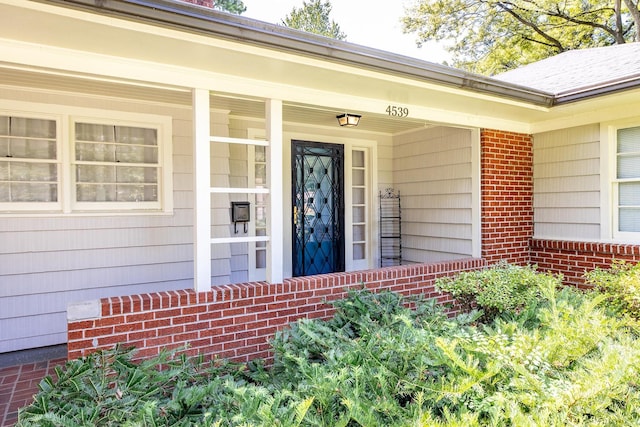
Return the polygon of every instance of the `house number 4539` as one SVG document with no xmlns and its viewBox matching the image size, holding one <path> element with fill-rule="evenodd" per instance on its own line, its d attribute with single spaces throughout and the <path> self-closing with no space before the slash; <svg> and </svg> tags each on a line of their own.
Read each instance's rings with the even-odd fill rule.
<svg viewBox="0 0 640 427">
<path fill-rule="evenodd" d="M 409 113 L 409 109 L 405 107 L 395 106 L 389 105 L 385 110 L 389 116 L 402 117 L 408 117 Z"/>
</svg>

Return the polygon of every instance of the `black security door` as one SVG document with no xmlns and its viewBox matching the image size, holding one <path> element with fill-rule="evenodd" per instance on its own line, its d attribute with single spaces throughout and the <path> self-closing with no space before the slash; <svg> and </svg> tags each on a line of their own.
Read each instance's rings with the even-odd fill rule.
<svg viewBox="0 0 640 427">
<path fill-rule="evenodd" d="M 344 149 L 342 145 L 301 141 L 292 141 L 292 166 L 293 246 L 293 276 L 303 276 L 344 271 L 344 202 L 343 191 Z"/>
</svg>

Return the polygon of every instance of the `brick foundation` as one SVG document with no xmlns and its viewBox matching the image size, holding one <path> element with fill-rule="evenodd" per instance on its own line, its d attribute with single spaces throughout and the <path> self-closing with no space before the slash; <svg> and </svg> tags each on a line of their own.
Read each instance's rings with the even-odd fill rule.
<svg viewBox="0 0 640 427">
<path fill-rule="evenodd" d="M 441 302 L 450 302 L 449 297 L 434 291 L 435 278 L 484 267 L 485 262 L 476 258 L 440 263 L 393 267 L 361 272 L 343 273 L 288 279 L 282 284 L 250 283 L 219 286 L 208 292 L 198 293 L 192 290 L 187 290 L 108 298 L 95 302 L 95 317 L 85 316 L 93 309 L 85 304 L 78 310 L 81 318 L 68 322 L 68 358 L 74 359 L 100 349 L 112 348 L 116 343 L 137 346 L 139 357 L 150 357 L 158 354 L 161 348 L 174 349 L 188 345 L 187 355 L 201 354 L 207 358 L 217 356 L 244 361 L 259 357 L 268 359 L 270 355 L 268 341 L 278 329 L 302 317 L 313 318 L 329 318 L 333 309 L 323 301 L 344 298 L 346 288 L 363 286 L 373 290 L 387 289 L 407 295 L 422 293 L 431 298 L 439 298 Z"/>
<path fill-rule="evenodd" d="M 531 263 L 538 264 L 539 270 L 563 274 L 565 283 L 580 286 L 584 285 L 583 274 L 597 267 L 604 268 L 609 268 L 613 259 L 640 262 L 640 245 L 569 241 L 534 239 L 531 245 Z"/>
<path fill-rule="evenodd" d="M 530 262 L 529 251 L 530 242 L 533 236 L 533 141 L 530 135 L 483 129 L 481 133 L 481 195 L 482 258 L 492 264 L 501 260 L 516 264 L 524 265 Z"/>
</svg>

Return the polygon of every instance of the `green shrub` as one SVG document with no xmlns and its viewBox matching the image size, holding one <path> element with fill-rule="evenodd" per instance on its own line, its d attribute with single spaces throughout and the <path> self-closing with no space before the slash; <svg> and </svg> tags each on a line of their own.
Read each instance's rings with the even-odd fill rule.
<svg viewBox="0 0 640 427">
<path fill-rule="evenodd" d="M 450 293 L 455 300 L 464 310 L 470 311 L 477 307 L 483 310 L 483 321 L 489 322 L 499 315 L 510 315 L 517 314 L 531 304 L 535 304 L 540 300 L 542 288 L 551 286 L 556 287 L 561 284 L 561 278 L 536 272 L 536 268 L 532 266 L 518 266 L 505 263 L 500 263 L 489 268 L 477 271 L 463 272 L 454 277 L 446 277 L 436 280 L 436 287 L 440 290 Z"/>
<path fill-rule="evenodd" d="M 610 308 L 616 312 L 624 315 L 628 315 L 640 321 L 640 263 L 634 265 L 623 261 L 614 260 L 610 269 L 602 269 L 598 268 L 584 275 L 588 284 L 594 285 L 597 291 L 601 292 L 607 299 Z"/>
<path fill-rule="evenodd" d="M 442 337 L 435 342 L 447 358 L 444 363 L 452 368 L 432 390 L 428 400 L 439 403 L 443 413 L 454 414 L 458 420 L 468 414 L 474 414 L 479 425 L 514 426 L 631 426 L 640 421 L 640 395 L 636 379 L 640 369 L 640 343 L 628 330 L 624 321 L 609 317 L 600 306 L 604 299 L 596 295 L 586 295 L 566 288 L 557 294 L 554 288 L 545 288 L 549 304 L 538 309 L 541 327 L 533 330 L 521 328 L 517 322 L 508 322 L 497 318 L 495 322 L 481 328 L 471 328 L 450 337 Z"/>
<path fill-rule="evenodd" d="M 188 359 L 170 352 L 164 352 L 157 357 L 134 363 L 135 350 L 118 348 L 112 350 L 97 352 L 81 359 L 68 362 L 64 368 L 56 368 L 57 383 L 47 376 L 40 384 L 40 390 L 31 405 L 20 410 L 18 426 L 88 426 L 217 426 L 224 421 L 227 426 L 254 425 L 298 425 L 312 400 L 297 400 L 287 391 L 270 390 L 247 381 L 247 369 L 246 365 L 220 360 L 205 365 L 200 358 Z"/>
<path fill-rule="evenodd" d="M 58 370 L 59 381 L 45 379 L 32 405 L 19 411 L 19 426 L 321 426 L 325 427 L 386 426 L 633 426 L 640 425 L 640 342 L 626 320 L 613 317 L 602 306 L 607 297 L 594 293 L 582 293 L 569 288 L 556 289 L 556 281 L 542 274 L 537 288 L 539 304 L 531 303 L 514 316 L 500 316 L 485 324 L 477 323 L 477 312 L 448 318 L 434 300 L 410 300 L 389 292 L 350 291 L 347 299 L 335 302 L 336 316 L 328 321 L 303 319 L 278 333 L 273 340 L 274 366 L 264 367 L 259 361 L 248 365 L 219 361 L 210 364 L 165 353 L 151 360 L 132 363 L 133 351 L 117 350 L 99 353 L 69 363 L 64 370 Z"/>
<path fill-rule="evenodd" d="M 471 318 L 449 319 L 440 305 L 435 300 L 409 299 L 388 291 L 372 292 L 361 289 L 349 291 L 346 299 L 332 302 L 336 309 L 334 317 L 327 321 L 302 319 L 276 334 L 272 342 L 274 353 L 273 379 L 275 386 L 291 390 L 303 396 L 314 396 L 314 401 L 305 420 L 306 425 L 335 426 L 343 425 L 388 426 L 404 426 L 428 413 L 425 406 L 413 404 L 420 394 L 421 385 L 437 378 L 442 369 L 439 352 L 432 344 L 437 336 L 451 334 Z M 415 309 L 407 308 L 410 303 Z"/>
</svg>

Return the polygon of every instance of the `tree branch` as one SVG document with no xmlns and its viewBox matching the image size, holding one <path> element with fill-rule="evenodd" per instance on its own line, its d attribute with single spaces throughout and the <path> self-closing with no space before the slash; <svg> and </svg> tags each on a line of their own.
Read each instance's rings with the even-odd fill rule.
<svg viewBox="0 0 640 427">
<path fill-rule="evenodd" d="M 598 28 L 603 30 L 611 35 L 615 39 L 618 44 L 624 43 L 624 39 L 622 36 L 622 26 L 618 27 L 618 30 L 612 28 L 608 26 L 591 21 L 585 21 L 568 15 L 556 8 L 556 12 L 549 11 L 549 15 L 552 16 L 563 19 L 568 22 L 574 23 L 575 24 L 589 26 L 593 28 Z M 611 9 L 606 8 L 595 11 L 589 12 L 596 15 L 600 12 Z M 619 14 L 614 10 L 617 16 L 616 22 L 618 22 Z M 619 25 L 622 25 L 621 20 Z"/>
<path fill-rule="evenodd" d="M 625 4 L 629 10 L 633 20 L 636 28 L 635 41 L 640 43 L 640 12 L 638 8 L 640 2 L 636 1 L 634 4 L 633 0 L 624 0 Z"/>
<path fill-rule="evenodd" d="M 497 2 L 498 7 L 509 14 L 524 25 L 530 28 L 539 35 L 549 42 L 549 44 L 542 43 L 535 40 L 530 40 L 542 44 L 550 46 L 554 46 L 560 53 L 566 50 L 560 41 L 546 33 L 533 23 L 525 19 L 508 6 L 511 3 L 505 2 Z"/>
<path fill-rule="evenodd" d="M 618 33 L 621 39 L 621 40 L 616 39 L 616 43 L 620 44 L 625 42 L 624 41 L 624 32 L 622 20 L 621 9 L 621 0 L 615 0 L 614 11 L 615 11 L 616 21 L 616 26 L 618 29 Z"/>
</svg>

